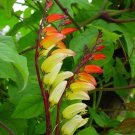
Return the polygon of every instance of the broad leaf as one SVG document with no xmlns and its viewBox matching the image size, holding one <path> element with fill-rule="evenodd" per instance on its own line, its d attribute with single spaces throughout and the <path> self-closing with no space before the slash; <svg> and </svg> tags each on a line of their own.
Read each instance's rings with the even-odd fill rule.
<svg viewBox="0 0 135 135">
<path fill-rule="evenodd" d="M 24 82 L 23 86 L 22 87 L 21 85 L 22 89 L 24 89 L 26 85 L 28 80 L 28 76 L 29 74 L 27 66 L 27 62 L 26 58 L 18 54 L 15 48 L 15 45 L 13 41 L 12 37 L 1 36 L 0 39 L 0 59 L 6 62 L 8 62 L 12 64 L 17 68 L 20 73 L 22 77 Z"/>
<path fill-rule="evenodd" d="M 43 107 L 44 109 L 43 105 L 43 101 L 41 95 L 27 95 L 23 97 L 22 98 L 16 108 L 12 116 L 15 118 L 23 118 L 27 119 L 32 118 L 38 116 L 43 113 Z"/>
</svg>

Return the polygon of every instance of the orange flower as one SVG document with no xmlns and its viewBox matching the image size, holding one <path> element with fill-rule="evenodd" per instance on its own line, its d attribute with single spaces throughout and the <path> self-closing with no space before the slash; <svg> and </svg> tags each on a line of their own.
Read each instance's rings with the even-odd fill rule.
<svg viewBox="0 0 135 135">
<path fill-rule="evenodd" d="M 90 82 L 95 86 L 97 85 L 96 82 L 95 78 L 91 75 L 85 72 L 82 72 L 78 74 L 79 78 L 79 80 L 83 81 Z"/>
<path fill-rule="evenodd" d="M 107 57 L 103 54 L 94 54 L 93 56 L 93 60 L 101 60 L 106 58 Z"/>
<path fill-rule="evenodd" d="M 64 39 L 65 37 L 63 34 L 59 33 L 54 33 L 51 35 L 47 36 L 41 41 L 40 46 L 44 46 L 42 47 L 46 49 L 53 45 Z"/>
<path fill-rule="evenodd" d="M 103 71 L 99 66 L 93 65 L 87 65 L 86 67 L 85 65 L 84 71 L 88 73 L 103 73 Z"/>
<path fill-rule="evenodd" d="M 77 30 L 76 28 L 63 28 L 61 31 L 62 34 L 66 35 L 71 33 Z"/>
<path fill-rule="evenodd" d="M 49 23 L 51 23 L 58 20 L 66 18 L 65 17 L 65 15 L 61 14 L 52 14 L 50 15 L 46 18 L 46 21 Z"/>
<path fill-rule="evenodd" d="M 51 26 L 47 26 L 49 27 L 45 27 L 44 30 L 44 31 L 46 35 L 50 35 L 56 33 L 58 33 L 57 29 Z"/>
<path fill-rule="evenodd" d="M 64 49 L 66 48 L 66 45 L 63 43 L 65 42 L 59 41 L 56 45 L 57 48 Z"/>
</svg>

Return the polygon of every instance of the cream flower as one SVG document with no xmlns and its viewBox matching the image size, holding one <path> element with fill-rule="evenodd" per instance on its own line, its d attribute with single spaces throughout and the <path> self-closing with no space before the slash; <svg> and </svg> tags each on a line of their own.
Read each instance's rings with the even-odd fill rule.
<svg viewBox="0 0 135 135">
<path fill-rule="evenodd" d="M 68 119 L 69 119 L 73 117 L 79 113 L 84 112 L 86 112 L 85 107 L 86 109 L 87 105 L 83 103 L 77 103 L 70 105 L 64 109 L 62 113 L 63 117 L 63 118 Z"/>
<path fill-rule="evenodd" d="M 82 126 L 84 125 L 88 122 L 88 118 L 83 119 L 80 115 L 77 115 L 75 116 L 64 124 L 61 129 L 61 134 L 64 135 L 73 135 L 76 130 L 77 129 Z"/>
</svg>

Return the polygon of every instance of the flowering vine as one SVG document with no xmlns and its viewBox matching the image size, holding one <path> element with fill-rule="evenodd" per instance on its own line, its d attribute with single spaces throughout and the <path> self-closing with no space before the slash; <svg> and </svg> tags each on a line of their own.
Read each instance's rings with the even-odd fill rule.
<svg viewBox="0 0 135 135">
<path fill-rule="evenodd" d="M 65 135 L 73 135 L 76 130 L 87 123 L 88 119 L 82 116 L 87 113 L 87 105 L 81 101 L 84 100 L 90 100 L 89 91 L 94 90 L 97 84 L 96 80 L 92 74 L 98 73 L 99 74 L 103 72 L 103 70 L 99 66 L 91 64 L 87 64 L 88 61 L 93 60 L 101 60 L 107 58 L 103 53 L 97 53 L 105 47 L 101 44 L 102 33 L 100 30 L 97 38 L 96 43 L 91 49 L 86 52 L 80 61 L 75 71 L 76 72 L 66 71 L 62 71 L 63 60 L 69 57 L 75 57 L 75 52 L 70 49 L 68 49 L 64 43 L 64 39 L 66 38 L 66 35 L 70 34 L 76 31 L 77 29 L 73 27 L 56 28 L 50 24 L 56 21 L 60 21 L 60 26 L 68 25 L 73 22 L 66 15 L 60 14 L 55 13 L 50 15 L 46 18 L 46 22 L 49 23 L 43 30 L 44 35 L 40 42 L 39 49 L 39 54 L 37 51 L 36 54 L 43 60 L 41 65 L 42 77 L 42 88 L 44 88 L 44 92 L 42 89 L 42 94 L 45 98 L 44 102 L 46 114 L 46 125 L 48 125 L 46 131 L 46 135 L 49 135 L 52 131 L 50 123 L 50 110 L 53 106 L 58 105 L 57 108 L 56 128 L 55 133 L 56 135 L 60 134 Z M 59 116 L 60 114 L 60 106 L 63 98 L 66 100 L 73 100 L 77 101 L 64 108 L 62 112 L 62 117 L 63 121 L 60 128 Z M 47 3 L 49 9 L 52 5 L 52 0 Z"/>
</svg>

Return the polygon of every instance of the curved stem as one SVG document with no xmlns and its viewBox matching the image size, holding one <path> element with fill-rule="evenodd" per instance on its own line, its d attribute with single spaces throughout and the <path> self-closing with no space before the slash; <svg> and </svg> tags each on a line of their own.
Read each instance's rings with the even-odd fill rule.
<svg viewBox="0 0 135 135">
<path fill-rule="evenodd" d="M 38 49 L 40 45 L 40 41 L 43 28 L 44 22 L 46 16 L 46 12 L 47 2 L 45 2 L 43 17 L 40 25 L 40 28 L 38 33 L 38 37 L 36 45 L 35 60 L 36 73 L 37 75 L 38 80 L 42 95 L 43 99 L 44 107 L 45 111 L 46 125 L 46 134 L 44 135 L 50 135 L 50 116 L 49 107 L 48 94 L 49 93 L 45 92 L 42 81 L 40 75 L 38 64 Z"/>
<path fill-rule="evenodd" d="M 4 129 L 11 135 L 15 135 L 15 133 L 13 133 L 13 131 L 7 127 L 4 123 L 0 121 L 0 126 Z"/>
</svg>

